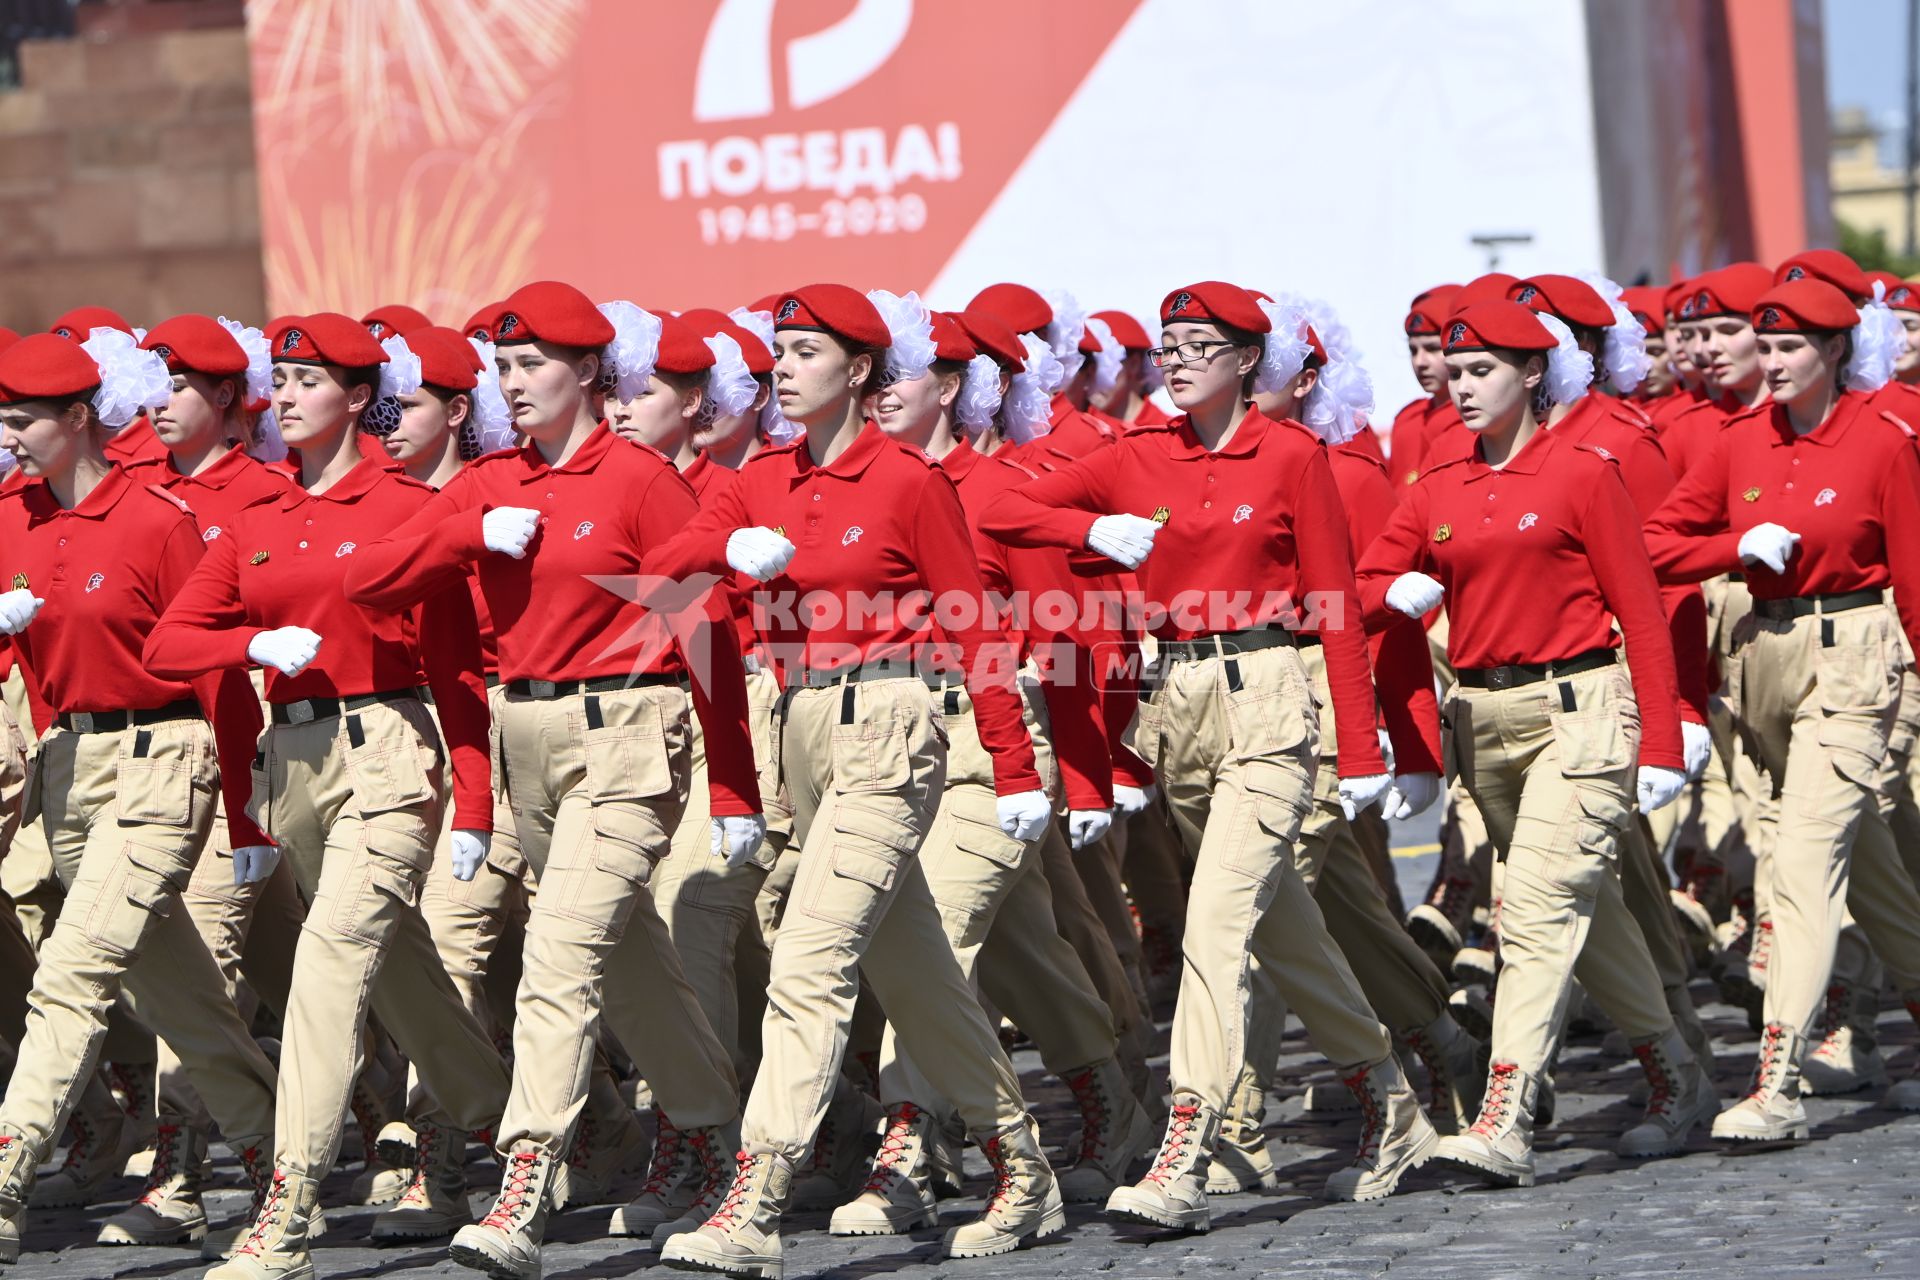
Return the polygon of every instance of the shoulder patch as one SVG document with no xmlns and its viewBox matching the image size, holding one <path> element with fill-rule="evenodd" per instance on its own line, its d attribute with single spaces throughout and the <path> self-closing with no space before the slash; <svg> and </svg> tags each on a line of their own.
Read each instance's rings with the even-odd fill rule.
<svg viewBox="0 0 1920 1280">
<path fill-rule="evenodd" d="M 159 484 L 150 484 L 145 486 L 146 491 L 163 500 L 185 514 L 192 515 L 192 509 L 189 504 L 171 491 Z"/>
<path fill-rule="evenodd" d="M 1901 430 L 1910 439 L 1916 435 L 1916 431 L 1906 420 L 1889 410 L 1881 410 L 1881 416 Z"/>
</svg>

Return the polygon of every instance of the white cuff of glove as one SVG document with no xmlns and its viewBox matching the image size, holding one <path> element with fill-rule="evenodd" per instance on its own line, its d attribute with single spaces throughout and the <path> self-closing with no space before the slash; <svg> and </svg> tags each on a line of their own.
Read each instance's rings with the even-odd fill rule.
<svg viewBox="0 0 1920 1280">
<path fill-rule="evenodd" d="M 269 845 L 242 846 L 233 850 L 233 881 L 236 887 L 259 882 L 269 877 L 277 866 L 281 853 L 279 848 Z"/>
<path fill-rule="evenodd" d="M 1086 541 L 1089 548 L 1131 569 L 1137 569 L 1150 553 L 1160 526 L 1151 520 L 1129 514 L 1116 514 L 1096 518 L 1089 530 Z"/>
<path fill-rule="evenodd" d="M 1684 788 L 1687 776 L 1680 771 L 1660 766 L 1643 766 L 1637 770 L 1637 788 L 1638 808 L 1642 814 L 1651 814 L 1674 800 Z"/>
<path fill-rule="evenodd" d="M 1040 837 L 1053 817 L 1052 804 L 1043 791 L 1035 790 L 998 797 L 996 804 L 998 823 L 1005 834 L 1023 843 L 1028 843 Z"/>
<path fill-rule="evenodd" d="M 1381 774 L 1339 779 L 1338 792 L 1344 814 L 1349 821 L 1353 820 L 1359 812 L 1381 801 L 1389 790 L 1393 780 L 1391 774 Z"/>
<path fill-rule="evenodd" d="M 1775 573 L 1783 572 L 1801 536 L 1775 523 L 1768 522 L 1756 525 L 1741 535 L 1738 544 L 1738 554 L 1744 563 L 1763 565 Z"/>
<path fill-rule="evenodd" d="M 1423 812 L 1438 799 L 1441 788 L 1440 776 L 1435 773 L 1414 773 L 1395 776 L 1393 784 L 1382 806 L 1383 816 L 1393 820 L 1403 820 Z"/>
<path fill-rule="evenodd" d="M 1388 607 L 1409 617 L 1420 618 L 1440 604 L 1444 595 L 1444 588 L 1438 581 L 1424 573 L 1411 572 L 1400 575 L 1388 588 L 1384 599 Z"/>
<path fill-rule="evenodd" d="M 1711 759 L 1713 751 L 1713 742 L 1711 732 L 1707 726 L 1682 719 L 1681 724 L 1683 743 L 1683 753 L 1686 764 L 1685 776 L 1690 781 L 1698 780 L 1703 774 Z"/>
<path fill-rule="evenodd" d="M 714 856 L 723 857 L 728 868 L 737 868 L 750 862 L 761 846 L 768 828 L 763 814 L 731 816 L 716 816 L 712 818 L 710 847 Z"/>
<path fill-rule="evenodd" d="M 726 546 L 726 560 L 734 570 L 761 582 L 769 581 L 787 568 L 796 550 L 794 544 L 779 533 L 764 527 L 743 527 L 730 534 Z"/>
<path fill-rule="evenodd" d="M 1116 783 L 1113 788 L 1116 814 L 1120 818 L 1128 818 L 1144 811 L 1152 802 L 1157 795 L 1157 787 L 1150 785 L 1144 788 Z"/>
<path fill-rule="evenodd" d="M 1101 809 L 1087 810 L 1071 810 L 1068 816 L 1068 825 L 1071 849 L 1079 850 L 1097 842 L 1106 835 L 1112 826 L 1113 816 L 1111 810 Z"/>
<path fill-rule="evenodd" d="M 514 507 L 500 507 L 485 512 L 482 521 L 483 541 L 488 549 L 517 559 L 524 558 L 527 548 L 539 526 L 540 512 L 533 509 Z"/>
<path fill-rule="evenodd" d="M 464 882 L 472 881 L 489 854 L 491 833 L 466 829 L 454 829 L 450 838 L 452 869 L 455 879 Z"/>
</svg>

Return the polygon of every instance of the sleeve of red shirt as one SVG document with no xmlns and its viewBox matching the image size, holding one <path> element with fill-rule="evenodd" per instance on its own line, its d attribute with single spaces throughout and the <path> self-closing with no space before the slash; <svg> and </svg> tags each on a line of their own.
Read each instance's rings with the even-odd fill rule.
<svg viewBox="0 0 1920 1280">
<path fill-rule="evenodd" d="M 1395 773 L 1440 773 L 1441 757 L 1437 700 L 1430 651 L 1420 622 L 1397 614 L 1379 626 L 1369 626 L 1369 646 L 1382 721 L 1393 747 Z M 1353 473 L 1341 492 L 1348 519 L 1349 541 L 1354 554 L 1360 556 L 1393 517 L 1398 498 L 1387 478 L 1374 469 Z"/>
<path fill-rule="evenodd" d="M 1662 582 L 1694 583 L 1740 568 L 1738 537 L 1729 530 L 1726 505 L 1730 436 L 1720 431 L 1711 444 L 1689 463 L 1675 486 L 1644 526 L 1644 540 L 1651 561 Z"/>
<path fill-rule="evenodd" d="M 1685 769 L 1677 707 L 1679 698 L 1673 649 L 1652 566 L 1636 534 L 1639 518 L 1615 468 L 1609 466 L 1599 470 L 1582 517 L 1581 538 L 1603 600 L 1616 619 L 1624 636 L 1632 685 L 1642 721 L 1641 763 L 1681 770 Z"/>
<path fill-rule="evenodd" d="M 1880 516 L 1897 611 L 1912 650 L 1920 655 L 1920 455 L 1913 449 L 1903 447 L 1897 450 L 1891 465 L 1885 473 L 1880 498 Z"/>
<path fill-rule="evenodd" d="M 1042 789 L 1016 688 L 1017 656 L 1006 637 L 983 625 L 948 630 L 962 663 L 981 742 L 992 758 L 997 794 L 1004 796 Z M 962 506 L 948 476 L 931 468 L 912 509 L 913 558 L 933 599 L 969 597 L 983 601 L 983 589 Z"/>
<path fill-rule="evenodd" d="M 751 525 L 742 497 L 743 479 L 709 494 L 708 502 L 698 515 L 663 541 L 653 544 L 646 550 L 640 569 L 641 575 L 681 579 L 705 572 L 727 577 L 733 571 L 727 559 L 726 546 L 731 533 Z"/>
<path fill-rule="evenodd" d="M 713 816 L 744 816 L 763 812 L 752 743 L 743 658 L 728 591 L 721 582 L 702 596 L 699 606 L 707 622 L 698 629 L 696 647 L 705 646 L 705 653 L 681 652 L 690 672 L 692 702 L 704 732 L 711 810 Z M 630 538 L 643 557 L 648 548 L 664 544 L 699 518 L 699 503 L 685 480 L 669 467 L 662 470 L 630 508 Z"/>
<path fill-rule="evenodd" d="M 475 502 L 464 474 L 456 476 L 443 490 L 430 496 L 412 516 L 388 534 L 358 548 L 344 579 L 343 588 L 350 601 L 367 608 L 393 612 L 416 605 L 465 575 L 467 566 L 487 553 L 482 527 L 486 505 Z"/>
<path fill-rule="evenodd" d="M 197 676 L 190 682 L 214 731 L 221 789 L 226 808 L 230 848 L 269 845 L 275 843 L 246 814 L 252 788 L 251 766 L 263 726 L 259 701 L 245 671 L 236 667 Z M 210 544 L 204 543 L 190 521 L 184 521 L 163 543 L 156 570 L 155 589 L 160 603 L 173 599 L 188 580 Z"/>
<path fill-rule="evenodd" d="M 490 718 L 477 620 L 463 575 L 456 575 L 452 581 L 429 594 L 416 609 L 416 626 L 420 655 L 451 761 L 455 815 L 453 826 L 461 830 L 492 832 L 493 802 L 490 745 Z"/>
<path fill-rule="evenodd" d="M 1382 628 L 1396 617 L 1405 617 L 1385 604 L 1386 591 L 1401 575 L 1420 571 L 1441 579 L 1428 557 L 1428 493 L 1425 483 L 1411 487 L 1400 505 L 1364 551 L 1355 570 L 1359 601 L 1367 627 Z"/>
<path fill-rule="evenodd" d="M 1661 587 L 1662 602 L 1674 651 L 1680 696 L 1679 713 L 1682 719 L 1706 724 L 1709 668 L 1705 598 L 1695 584 L 1667 583 Z M 1619 460 L 1620 474 L 1638 515 L 1644 520 L 1655 514 L 1676 486 L 1675 476 L 1658 444 L 1650 434 L 1641 438 Z"/>
<path fill-rule="evenodd" d="M 1055 546 L 1073 551 L 1086 549 L 1088 533 L 1097 518 L 1114 512 L 1108 495 L 1111 477 L 1127 450 L 1125 445 L 1101 449 L 993 499 L 981 512 L 980 527 L 992 537 L 1016 547 Z"/>
<path fill-rule="evenodd" d="M 1349 545 L 1345 514 L 1323 446 L 1315 446 L 1295 479 L 1289 507 L 1302 591 L 1307 601 L 1319 601 L 1324 614 L 1339 625 L 1320 627 L 1339 744 L 1338 771 L 1341 778 L 1377 775 L 1387 771 L 1379 749 L 1375 693 Z"/>
<path fill-rule="evenodd" d="M 161 678 L 190 680 L 203 674 L 228 668 L 246 669 L 251 663 L 247 652 L 251 640 L 264 629 L 248 623 L 238 589 L 238 548 L 242 540 L 229 534 L 206 544 L 206 549 L 148 636 L 143 649 L 144 666 Z"/>
</svg>

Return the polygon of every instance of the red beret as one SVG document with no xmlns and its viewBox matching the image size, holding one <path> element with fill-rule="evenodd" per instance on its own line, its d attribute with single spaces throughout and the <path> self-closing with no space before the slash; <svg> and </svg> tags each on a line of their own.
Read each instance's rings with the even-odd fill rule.
<svg viewBox="0 0 1920 1280">
<path fill-rule="evenodd" d="M 1824 281 L 1843 292 L 1858 305 L 1871 298 L 1871 283 L 1857 263 L 1848 254 L 1832 249 L 1809 249 L 1786 259 L 1774 272 L 1773 283 L 1782 284 L 1810 277 Z"/>
<path fill-rule="evenodd" d="M 140 346 L 161 355 L 171 373 L 190 371 L 216 377 L 244 376 L 248 367 L 247 355 L 233 335 L 213 318 L 196 314 L 184 314 L 164 321 L 148 333 Z"/>
<path fill-rule="evenodd" d="M 1677 320 L 1681 317 L 1682 308 L 1691 288 L 1691 280 L 1687 278 L 1680 278 L 1669 284 L 1661 293 L 1661 304 L 1664 314 Z"/>
<path fill-rule="evenodd" d="M 1649 336 L 1663 332 L 1665 317 L 1665 298 L 1669 291 L 1656 286 L 1636 286 L 1623 289 L 1621 301 Z"/>
<path fill-rule="evenodd" d="M 931 336 L 935 344 L 935 359 L 941 361 L 956 361 L 964 363 L 970 361 L 981 352 L 955 313 L 935 311 L 931 313 Z"/>
<path fill-rule="evenodd" d="M 1025 369 L 1025 348 L 1020 336 L 1005 323 L 988 314 L 980 312 L 961 312 L 957 316 L 961 327 L 974 344 L 978 353 L 990 356 L 1005 370 L 1018 373 Z"/>
<path fill-rule="evenodd" d="M 705 338 L 725 334 L 731 337 L 741 349 L 744 361 L 749 372 L 757 376 L 772 374 L 774 362 L 765 342 L 725 314 L 714 309 L 697 308 L 680 313 L 679 320 L 693 327 L 700 337 Z"/>
<path fill-rule="evenodd" d="M 78 342 L 86 340 L 94 328 L 112 328 L 131 335 L 134 328 L 120 314 L 106 307 L 94 306 L 79 306 L 65 313 L 50 326 L 48 332 Z"/>
<path fill-rule="evenodd" d="M 438 326 L 426 326 L 401 335 L 409 348 L 421 361 L 422 381 L 431 386 L 454 392 L 469 392 L 477 385 L 478 365 L 477 355 L 468 339 L 451 329 Z"/>
<path fill-rule="evenodd" d="M 1508 296 L 1536 311 L 1552 314 L 1568 324 L 1588 328 L 1609 328 L 1616 319 L 1610 307 L 1596 289 L 1575 277 L 1556 274 L 1544 274 L 1525 279 L 1510 287 Z"/>
<path fill-rule="evenodd" d="M 996 318 L 1016 333 L 1042 333 L 1054 320 L 1053 307 L 1039 292 L 1027 286 L 1011 283 L 998 283 L 981 290 L 967 305 L 967 313 L 983 313 Z"/>
<path fill-rule="evenodd" d="M 74 341 L 50 333 L 28 335 L 0 354 L 0 402 L 11 403 L 67 397 L 91 391 L 100 384 L 100 371 L 93 358 Z"/>
<path fill-rule="evenodd" d="M 1680 318 L 1687 320 L 1698 320 L 1725 315 L 1749 318 L 1758 300 L 1772 285 L 1771 273 L 1757 263 L 1740 262 L 1695 277 L 1689 284 L 1689 292 L 1681 305 Z"/>
<path fill-rule="evenodd" d="M 1809 275 L 1777 286 L 1763 294 L 1754 304 L 1752 318 L 1755 331 L 1763 333 L 1827 332 L 1853 329 L 1859 322 L 1859 315 L 1849 297 L 1836 286 Z"/>
<path fill-rule="evenodd" d="M 1252 333 L 1267 333 L 1271 323 L 1252 292 L 1238 286 L 1218 281 L 1204 281 L 1170 292 L 1162 301 L 1159 320 L 1163 326 L 1174 323 L 1221 323 Z"/>
<path fill-rule="evenodd" d="M 0 327 L 0 353 L 20 341 L 20 335 L 12 329 Z"/>
<path fill-rule="evenodd" d="M 567 347 L 597 350 L 615 339 L 615 327 L 583 292 L 563 282 L 545 281 L 522 286 L 503 302 L 492 326 L 493 339 L 498 345 L 544 341 Z"/>
<path fill-rule="evenodd" d="M 1413 299 L 1403 323 L 1405 335 L 1438 335 L 1442 330 L 1446 319 L 1453 309 L 1453 300 L 1461 286 L 1454 284 L 1443 284 L 1424 291 Z"/>
<path fill-rule="evenodd" d="M 1491 272 L 1478 277 L 1459 287 L 1450 302 L 1455 312 L 1482 301 L 1504 300 L 1509 297 L 1512 286 L 1519 283 L 1518 278 L 1503 272 Z"/>
<path fill-rule="evenodd" d="M 763 296 L 749 305 L 747 309 L 751 311 L 763 311 L 771 314 L 778 305 L 783 295 L 779 293 L 775 293 Z"/>
<path fill-rule="evenodd" d="M 782 294 L 773 310 L 775 329 L 808 329 L 831 333 L 859 347 L 885 348 L 891 345 L 891 331 L 873 303 L 857 290 L 840 284 L 814 284 Z"/>
<path fill-rule="evenodd" d="M 387 355 L 363 324 L 350 317 L 336 313 L 318 313 L 308 316 L 289 316 L 275 321 L 267 332 L 274 361 L 332 365 L 347 368 L 362 368 L 387 362 Z"/>
<path fill-rule="evenodd" d="M 1883 285 L 1885 289 L 1884 300 L 1888 307 L 1895 310 L 1920 311 L 1920 287 L 1891 272 L 1876 271 L 1868 273 L 1869 282 Z"/>
<path fill-rule="evenodd" d="M 493 327 L 505 305 L 503 302 L 495 302 L 482 307 L 471 316 L 462 327 L 462 333 L 471 338 L 478 338 L 488 342 L 493 342 Z"/>
<path fill-rule="evenodd" d="M 1477 302 L 1455 313 L 1447 321 L 1445 348 L 1447 352 L 1495 349 L 1527 351 L 1548 351 L 1557 347 L 1557 341 L 1529 307 L 1507 299 Z"/>
<path fill-rule="evenodd" d="M 1095 312 L 1091 318 L 1100 320 L 1107 324 L 1114 337 L 1126 352 L 1143 352 L 1152 348 L 1155 344 L 1143 326 L 1128 313 L 1115 310 Z"/>
<path fill-rule="evenodd" d="M 656 372 L 679 374 L 700 373 L 714 366 L 715 357 L 698 328 L 679 317 L 661 312 L 652 312 L 661 320 L 662 326 L 655 363 Z"/>
<path fill-rule="evenodd" d="M 362 321 L 378 340 L 394 334 L 407 335 L 421 329 L 432 327 L 433 322 L 424 314 L 415 308 L 402 304 L 390 304 L 371 311 L 362 317 Z"/>
</svg>

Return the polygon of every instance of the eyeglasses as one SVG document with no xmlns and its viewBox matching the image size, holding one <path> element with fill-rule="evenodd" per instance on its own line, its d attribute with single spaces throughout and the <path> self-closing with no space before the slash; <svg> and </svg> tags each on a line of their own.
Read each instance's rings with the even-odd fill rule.
<svg viewBox="0 0 1920 1280">
<path fill-rule="evenodd" d="M 1195 365 L 1208 362 L 1212 358 L 1207 348 L 1220 347 L 1231 347 L 1238 344 L 1229 341 L 1219 340 L 1195 340 L 1168 347 L 1151 348 L 1147 353 L 1149 359 L 1155 367 L 1164 367 L 1176 354 L 1182 365 Z"/>
</svg>

